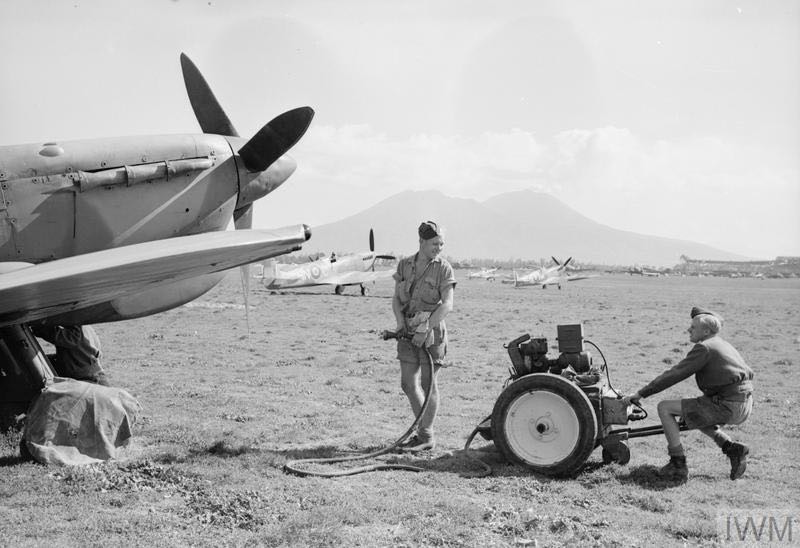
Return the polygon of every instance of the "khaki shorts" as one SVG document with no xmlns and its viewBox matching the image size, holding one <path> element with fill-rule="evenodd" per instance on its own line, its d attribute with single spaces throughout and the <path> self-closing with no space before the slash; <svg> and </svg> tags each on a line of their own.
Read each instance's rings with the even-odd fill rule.
<svg viewBox="0 0 800 548">
<path fill-rule="evenodd" d="M 749 416 L 752 410 L 753 402 L 752 394 L 750 394 L 742 401 L 727 400 L 714 397 L 702 396 L 698 398 L 682 399 L 681 404 L 682 418 L 690 429 L 699 429 L 723 424 L 736 425 L 743 423 Z"/>
<path fill-rule="evenodd" d="M 399 339 L 397 346 L 397 358 L 402 363 L 418 366 L 427 364 L 427 360 L 423 348 L 415 346 L 412 342 L 406 339 Z M 442 365 L 446 354 L 447 346 L 446 341 L 440 344 L 431 346 L 427 348 L 435 365 Z"/>
</svg>

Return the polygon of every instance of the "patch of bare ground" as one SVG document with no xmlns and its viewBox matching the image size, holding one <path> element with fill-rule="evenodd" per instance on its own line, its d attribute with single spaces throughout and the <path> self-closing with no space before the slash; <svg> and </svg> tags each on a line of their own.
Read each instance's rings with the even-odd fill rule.
<svg viewBox="0 0 800 548">
<path fill-rule="evenodd" d="M 21 461 L 17 455 L 18 433 L 13 429 L 0 438 L 0 543 L 18 546 L 62 545 L 452 546 L 616 546 L 719 545 L 716 517 L 729 509 L 797 508 L 798 481 L 797 358 L 800 347 L 800 280 L 601 277 L 567 285 L 564 290 L 519 289 L 481 280 L 470 280 L 460 271 L 455 310 L 449 318 L 451 366 L 441 372 L 442 405 L 437 426 L 438 449 L 426 455 L 389 455 L 381 460 L 419 466 L 423 472 L 384 471 L 333 479 L 289 476 L 281 469 L 288 460 L 371 451 L 394 441 L 413 420 L 401 390 L 393 343 L 378 340 L 378 331 L 393 327 L 390 283 L 377 284 L 366 299 L 351 289 L 342 297 L 325 288 L 271 293 L 257 286 L 251 291 L 248 329 L 237 274 L 191 305 L 141 320 L 98 326 L 110 379 L 136 396 L 144 407 L 132 446 L 116 461 L 90 467 L 54 468 Z M 581 472 L 568 479 L 551 479 L 505 463 L 491 443 L 478 439 L 472 447 L 494 470 L 492 477 L 474 478 L 480 468 L 460 451 L 473 426 L 490 413 L 507 377 L 508 357 L 502 345 L 524 333 L 546 336 L 556 354 L 556 325 L 583 322 L 585 336 L 604 352 L 615 388 L 631 392 L 680 359 L 689 348 L 686 330 L 692 305 L 708 306 L 725 316 L 724 336 L 735 344 L 756 371 L 755 412 L 748 422 L 729 431 L 752 448 L 746 477 L 731 483 L 726 459 L 710 441 L 696 432 L 685 433 L 691 477 L 685 485 L 671 485 L 658 480 L 654 471 L 667 460 L 662 436 L 631 440 L 631 463 L 603 465 L 597 449 Z M 653 425 L 657 400 L 698 393 L 692 380 L 645 401 Z M 596 364 L 603 359 L 591 348 Z"/>
</svg>

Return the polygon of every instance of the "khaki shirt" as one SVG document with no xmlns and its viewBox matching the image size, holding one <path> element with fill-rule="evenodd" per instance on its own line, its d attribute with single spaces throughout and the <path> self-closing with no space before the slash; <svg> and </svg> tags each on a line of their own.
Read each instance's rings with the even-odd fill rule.
<svg viewBox="0 0 800 548">
<path fill-rule="evenodd" d="M 684 359 L 673 367 L 660 375 L 638 392 L 644 398 L 664 390 L 694 374 L 699 389 L 707 396 L 730 392 L 752 392 L 752 380 L 755 375 L 736 349 L 728 342 L 717 335 L 700 342 L 696 343 Z"/>
<path fill-rule="evenodd" d="M 444 290 L 450 285 L 455 286 L 456 282 L 453 269 L 447 260 L 439 257 L 428 263 L 421 272 L 417 272 L 416 261 L 418 253 L 399 261 L 393 277 L 396 282 L 396 294 L 401 304 L 408 328 L 413 331 L 417 325 L 409 325 L 408 320 L 416 316 L 420 318 L 419 312 L 433 312 L 442 302 L 441 297 Z M 443 319 L 438 326 L 433 326 L 434 344 L 440 344 L 446 341 L 446 326 Z"/>
</svg>

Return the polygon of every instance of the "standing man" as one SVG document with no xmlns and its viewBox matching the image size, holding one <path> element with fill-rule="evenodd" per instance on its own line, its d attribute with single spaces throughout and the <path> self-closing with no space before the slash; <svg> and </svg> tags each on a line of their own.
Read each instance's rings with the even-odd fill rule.
<svg viewBox="0 0 800 548">
<path fill-rule="evenodd" d="M 439 405 L 439 393 L 436 381 L 437 374 L 443 363 L 447 349 L 447 334 L 445 318 L 453 307 L 453 294 L 456 283 L 453 269 L 447 261 L 439 256 L 444 245 L 444 240 L 441 228 L 434 221 L 425 221 L 418 227 L 419 249 L 416 254 L 399 261 L 394 277 L 396 284 L 392 304 L 398 338 L 397 348 L 401 371 L 401 387 L 408 398 L 415 416 L 419 416 L 427 391 L 431 390 L 427 409 L 419 422 L 417 434 L 412 437 L 406 445 L 406 450 L 413 451 L 432 450 L 435 446 L 434 430 L 433 426 Z M 426 349 L 433 362 L 433 372 L 431 376 Z"/>
<path fill-rule="evenodd" d="M 733 346 L 718 335 L 723 321 L 714 313 L 695 306 L 691 311 L 692 322 L 688 330 L 690 341 L 696 343 L 682 361 L 659 376 L 637 392 L 624 398 L 625 403 L 637 403 L 641 399 L 662 391 L 694 374 L 698 386 L 704 395 L 698 398 L 664 400 L 658 403 L 657 409 L 668 445 L 669 463 L 660 469 L 659 475 L 668 479 L 684 481 L 689 477 L 685 454 L 680 439 L 680 428 L 676 419 L 680 416 L 690 429 L 697 429 L 712 438 L 730 460 L 731 466 L 730 479 L 735 480 L 744 474 L 746 467 L 746 459 L 749 449 L 746 445 L 733 441 L 719 426 L 726 424 L 739 425 L 748 418 L 752 410 L 753 372 Z"/>
<path fill-rule="evenodd" d="M 56 350 L 56 355 L 47 355 L 58 376 L 89 382 L 106 386 L 110 386 L 105 373 L 100 363 L 101 349 L 99 337 L 91 326 L 61 326 L 41 324 L 32 328 L 34 335 L 43 339 L 52 344 Z"/>
</svg>

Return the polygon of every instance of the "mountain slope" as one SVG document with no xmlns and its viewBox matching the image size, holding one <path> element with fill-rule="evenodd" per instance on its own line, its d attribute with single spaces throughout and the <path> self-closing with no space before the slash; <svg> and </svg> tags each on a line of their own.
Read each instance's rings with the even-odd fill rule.
<svg viewBox="0 0 800 548">
<path fill-rule="evenodd" d="M 682 254 L 695 258 L 737 260 L 743 257 L 694 242 L 657 237 L 619 230 L 597 223 L 573 210 L 551 195 L 525 190 L 498 195 L 482 202 L 470 199 L 448 197 L 437 191 L 405 191 L 388 198 L 359 213 L 336 222 L 312 228 L 312 239 L 303 246 L 305 252 L 351 252 L 368 250 L 368 229 L 374 228 L 377 252 L 383 253 L 410 254 L 417 249 L 416 229 L 421 221 L 431 219 L 446 228 L 444 255 L 457 259 L 502 259 L 517 258 L 532 260 L 553 255 L 560 257 L 574 256 L 577 260 L 605 264 L 645 264 L 659 266 L 672 266 L 678 263 Z"/>
</svg>

